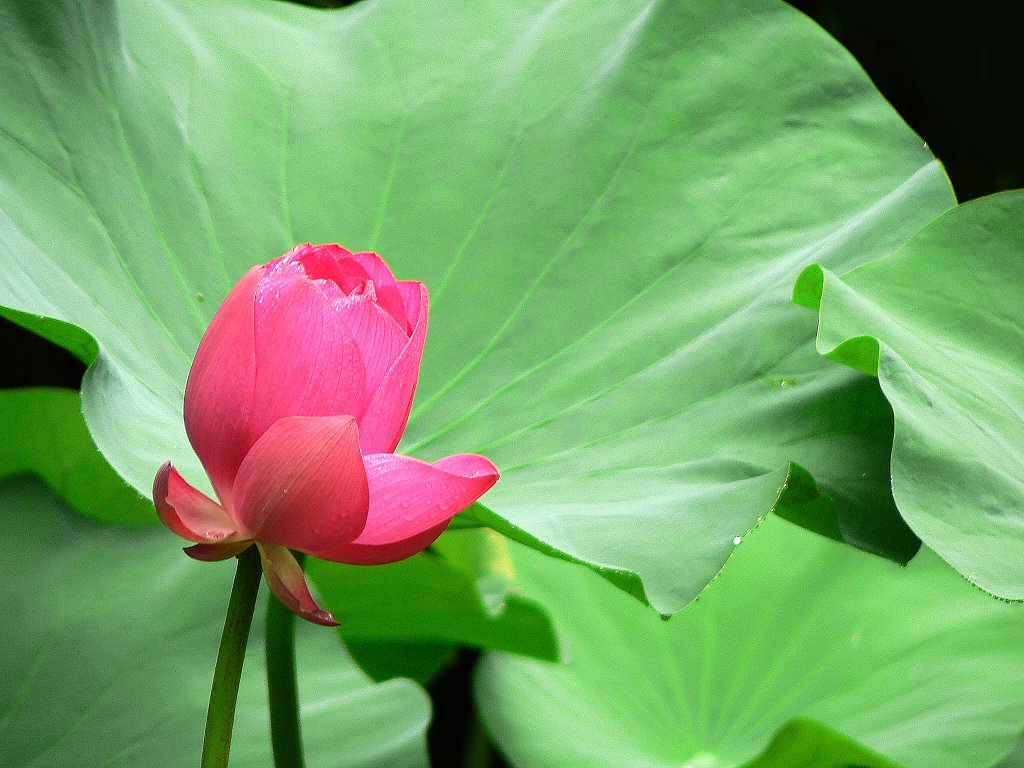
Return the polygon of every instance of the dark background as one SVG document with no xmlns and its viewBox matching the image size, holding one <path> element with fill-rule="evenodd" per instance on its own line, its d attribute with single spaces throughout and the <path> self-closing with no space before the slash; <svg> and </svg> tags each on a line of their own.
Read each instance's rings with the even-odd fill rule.
<svg viewBox="0 0 1024 768">
<path fill-rule="evenodd" d="M 927 142 L 935 155 L 944 163 L 961 202 L 1006 189 L 1024 187 L 1024 149 L 1020 114 L 1021 78 L 1024 73 L 1019 16 L 1013 3 L 978 2 L 949 4 L 839 0 L 799 0 L 791 4 L 810 15 L 848 49 L 907 123 Z"/>
<path fill-rule="evenodd" d="M 851 51 L 880 90 L 944 163 L 961 202 L 1000 190 L 1024 187 L 1024 148 L 1018 113 L 1023 73 L 1019 28 L 1012 4 L 990 3 L 952 4 L 941 10 L 936 4 L 838 0 L 800 0 L 792 4 L 812 17 Z M 481 754 L 481 734 L 472 714 L 469 683 L 474 653 L 466 652 L 431 685 L 435 716 L 430 736 L 434 764 L 440 768 L 463 765 L 496 768 L 506 765 L 496 756 Z M 0 371 L 1 387 L 48 385 L 78 387 L 84 370 L 80 363 L 70 355 L 0 318 L 0 339 L 7 362 Z M 312 5 L 340 5 L 348 3 L 312 0 Z"/>
</svg>

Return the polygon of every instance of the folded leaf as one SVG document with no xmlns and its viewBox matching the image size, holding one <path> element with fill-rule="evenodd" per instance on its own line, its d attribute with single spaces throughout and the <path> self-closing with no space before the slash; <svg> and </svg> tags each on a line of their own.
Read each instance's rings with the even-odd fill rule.
<svg viewBox="0 0 1024 768">
<path fill-rule="evenodd" d="M 795 287 L 795 300 L 819 311 L 818 349 L 822 354 L 876 376 L 895 413 L 892 473 L 893 492 L 901 513 L 917 535 L 975 584 L 1001 597 L 1024 600 L 1024 378 L 1024 267 L 1024 193 L 1013 191 L 964 204 L 929 224 L 899 251 L 840 276 L 818 266 L 808 267 Z"/>
</svg>

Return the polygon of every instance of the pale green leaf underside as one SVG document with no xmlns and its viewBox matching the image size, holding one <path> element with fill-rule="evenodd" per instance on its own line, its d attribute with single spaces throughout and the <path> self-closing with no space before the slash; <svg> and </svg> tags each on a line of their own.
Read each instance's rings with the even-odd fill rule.
<svg viewBox="0 0 1024 768">
<path fill-rule="evenodd" d="M 519 547 L 513 551 L 525 591 L 548 606 L 564 639 L 568 665 L 561 666 L 494 653 L 487 656 L 477 680 L 477 695 L 487 725 L 514 766 L 558 768 L 727 768 L 802 765 L 784 760 L 820 754 L 814 768 L 836 764 L 856 746 L 908 768 L 986 768 L 1010 751 L 1024 725 L 1019 693 L 1024 682 L 1024 615 L 1019 606 L 997 601 L 969 584 L 932 552 L 925 549 L 905 568 L 802 531 L 789 523 L 771 517 L 741 544 L 729 565 L 696 602 L 665 622 L 594 575 Z M 808 718 L 833 733 L 798 724 Z"/>
<path fill-rule="evenodd" d="M 841 276 L 815 266 L 803 273 L 796 289 L 796 300 L 820 311 L 818 349 L 828 356 L 876 375 L 895 412 L 896 427 L 892 459 L 893 490 L 899 509 L 913 530 L 932 548 L 980 587 L 1005 598 L 1024 600 L 1024 280 L 1024 193 L 1013 191 L 962 205 L 926 227 L 898 252 Z"/>
<path fill-rule="evenodd" d="M 480 2 L 446 14 L 416 0 L 367 1 L 330 13 L 280 3 L 233 0 L 197 4 L 167 0 L 35 3 L 23 0 L 0 9 L 0 258 L 0 303 L 25 312 L 59 318 L 89 331 L 100 351 L 84 383 L 83 408 L 100 450 L 133 486 L 146 493 L 157 465 L 170 458 L 192 482 L 204 482 L 180 423 L 183 388 L 193 351 L 219 302 L 243 270 L 305 240 L 380 251 L 402 278 L 425 280 L 432 294 L 431 326 L 417 400 L 403 449 L 431 459 L 453 452 L 484 451 L 504 472 L 486 501 L 509 534 L 640 581 L 650 603 L 665 613 L 683 606 L 718 572 L 739 537 L 775 506 L 793 460 L 858 516 L 890 504 L 878 441 L 849 439 L 862 428 L 858 377 L 817 358 L 811 343 L 815 322 L 788 303 L 791 281 L 812 260 L 841 271 L 890 252 L 954 201 L 941 168 L 840 47 L 804 17 L 780 3 L 750 0 L 725 6 L 690 0 Z M 26 315 L 18 320 L 82 351 L 81 337 Z"/>
<path fill-rule="evenodd" d="M 183 557 L 160 530 L 140 531 L 99 524 L 69 512 L 35 481 L 17 480 L 0 485 L 0 561 L 5 565 L 0 600 L 4 607 L 5 633 L 0 649 L 0 702 L 0 764 L 25 768 L 79 768 L 83 766 L 122 765 L 183 768 L 198 765 L 209 689 L 234 563 L 200 564 Z M 407 680 L 374 685 L 340 651 L 335 633 L 301 622 L 298 652 L 304 738 L 310 765 L 369 768 L 385 765 L 401 768 L 426 768 L 425 734 L 430 712 L 425 692 Z M 271 764 L 259 616 L 244 669 L 230 765 L 255 768 Z"/>
</svg>

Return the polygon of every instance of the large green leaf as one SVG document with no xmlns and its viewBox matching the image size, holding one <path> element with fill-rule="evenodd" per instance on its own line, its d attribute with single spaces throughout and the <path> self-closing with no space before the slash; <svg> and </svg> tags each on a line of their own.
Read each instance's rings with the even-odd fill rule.
<svg viewBox="0 0 1024 768">
<path fill-rule="evenodd" d="M 147 531 L 101 525 L 69 512 L 33 480 L 17 480 L 0 485 L 0 561 L 5 565 L 0 597 L 5 622 L 4 641 L 0 646 L 0 702 L 0 764 L 25 768 L 93 768 L 100 765 L 191 766 L 198 764 L 207 699 L 233 569 L 228 562 L 213 566 L 186 560 L 160 530 Z M 310 765 L 425 767 L 424 733 L 430 709 L 423 691 L 407 680 L 374 686 L 339 650 L 335 634 L 304 622 L 299 637 L 300 696 L 303 704 L 303 725 Z M 266 695 L 259 630 L 255 631 L 244 670 L 231 766 L 255 768 L 270 765 Z"/>
<path fill-rule="evenodd" d="M 182 392 L 192 354 L 218 302 L 247 266 L 276 256 L 298 241 L 331 241 L 382 252 L 402 278 L 424 279 L 432 293 L 432 317 L 419 394 L 403 449 L 427 458 L 476 449 L 494 458 L 505 476 L 487 498 L 490 524 L 526 542 L 606 569 L 665 613 L 685 605 L 718 571 L 741 536 L 773 508 L 822 530 L 901 557 L 914 548 L 890 502 L 873 386 L 813 355 L 813 320 L 788 303 L 791 281 L 812 260 L 841 270 L 890 252 L 954 201 L 941 168 L 844 51 L 809 20 L 781 3 L 624 0 L 488 1 L 446 11 L 416 0 L 368 1 L 331 13 L 276 2 L 143 0 L 101 3 L 19 1 L 0 9 L 0 255 L 0 302 L 25 313 L 14 319 L 82 353 L 91 349 L 74 327 L 36 319 L 54 316 L 89 331 L 99 348 L 84 384 L 84 411 L 97 443 L 120 473 L 143 492 L 160 462 L 171 458 L 194 483 L 203 478 L 180 423 Z"/>
<path fill-rule="evenodd" d="M 897 418 L 892 460 L 893 491 L 903 517 L 924 541 L 980 587 L 1003 597 L 1024 600 L 1024 298 L 1024 192 L 1013 192 L 982 199 L 954 209 L 924 229 L 899 251 L 840 277 L 817 266 L 809 267 L 797 284 L 795 299 L 820 311 L 818 348 L 823 354 L 877 376 Z"/>
<path fill-rule="evenodd" d="M 476 683 L 485 722 L 514 766 L 618 768 L 652 767 L 725 768 L 750 765 L 794 768 L 787 760 L 818 754 L 814 767 L 839 763 L 886 765 L 881 761 L 865 761 L 866 749 L 910 768 L 984 768 L 998 761 L 1015 743 L 1024 724 L 1024 609 L 994 599 L 969 584 L 932 552 L 925 549 L 905 568 L 805 532 L 785 521 L 770 518 L 740 545 L 730 565 L 697 601 L 666 622 L 589 572 L 517 547 L 514 558 L 528 592 L 547 604 L 565 641 L 569 664 L 563 666 L 489 653 Z M 811 719 L 821 726 L 800 725 L 796 719 Z M 846 736 L 862 745 L 859 757 Z M 773 750 L 760 754 L 774 737 Z"/>
<path fill-rule="evenodd" d="M 156 522 L 157 518 L 152 503 L 125 484 L 98 452 L 82 417 L 78 391 L 55 388 L 0 389 L 0 478 L 22 473 L 36 473 L 67 503 L 85 514 L 105 521 L 131 524 Z"/>
</svg>

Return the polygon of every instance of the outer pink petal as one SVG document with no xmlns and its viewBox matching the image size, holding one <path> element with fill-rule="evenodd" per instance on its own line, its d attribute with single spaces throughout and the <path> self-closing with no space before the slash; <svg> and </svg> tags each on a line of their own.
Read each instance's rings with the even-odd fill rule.
<svg viewBox="0 0 1024 768">
<path fill-rule="evenodd" d="M 272 592 L 284 606 L 298 615 L 315 623 L 327 626 L 338 626 L 337 622 L 330 613 L 319 606 L 311 595 L 301 567 L 288 549 L 280 546 L 258 542 L 265 578 Z"/>
<path fill-rule="evenodd" d="M 407 557 L 429 545 L 443 530 L 452 517 L 482 496 L 498 480 L 498 469 L 484 456 L 465 454 L 448 457 L 432 465 L 410 457 L 396 454 L 376 454 L 364 457 L 370 493 L 370 507 L 365 529 L 354 541 L 318 554 L 323 559 L 354 563 L 372 563 L 389 562 Z"/>
<path fill-rule="evenodd" d="M 247 539 L 239 541 L 215 543 L 198 543 L 184 549 L 185 553 L 190 557 L 197 560 L 211 562 L 224 560 L 239 554 L 253 545 L 253 541 Z"/>
<path fill-rule="evenodd" d="M 186 384 L 184 407 L 184 420 L 189 439 L 208 474 L 221 500 L 230 505 L 230 490 L 236 472 L 249 447 L 248 435 L 255 377 L 255 351 L 253 309 L 256 288 L 264 267 L 255 267 L 246 273 L 228 294 L 215 315 L 201 341 Z"/>
<path fill-rule="evenodd" d="M 240 525 L 251 538 L 300 550 L 315 555 L 352 540 L 363 530 L 368 510 L 368 483 L 359 447 L 358 428 L 351 416 L 322 417 L 288 417 L 275 422 L 253 447 L 240 468 L 235 485 L 236 513 Z"/>
<path fill-rule="evenodd" d="M 419 314 L 408 343 L 381 382 L 376 391 L 371 395 L 359 422 L 363 450 L 365 454 L 393 452 L 399 442 L 407 424 L 415 392 L 426 334 L 428 318 L 428 299 L 426 285 L 419 284 Z"/>
<path fill-rule="evenodd" d="M 289 416 L 360 415 L 364 406 L 364 372 L 357 346 L 333 305 L 315 283 L 305 278 L 284 278 L 261 280 L 256 296 L 256 375 L 255 398 L 257 405 L 250 427 L 250 446 L 278 419 Z"/>
<path fill-rule="evenodd" d="M 357 565 L 378 565 L 396 562 L 412 556 L 427 548 L 444 532 L 448 525 L 448 520 L 415 536 L 393 544 L 375 545 L 351 543 L 338 548 L 334 553 L 334 561 Z"/>
<path fill-rule="evenodd" d="M 214 543 L 238 540 L 237 525 L 225 509 L 184 480 L 168 461 L 158 469 L 154 482 L 153 498 L 159 517 L 166 526 L 183 538 L 200 543 Z"/>
</svg>

